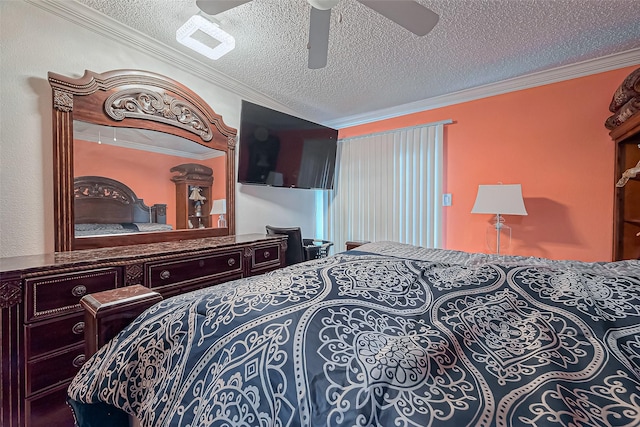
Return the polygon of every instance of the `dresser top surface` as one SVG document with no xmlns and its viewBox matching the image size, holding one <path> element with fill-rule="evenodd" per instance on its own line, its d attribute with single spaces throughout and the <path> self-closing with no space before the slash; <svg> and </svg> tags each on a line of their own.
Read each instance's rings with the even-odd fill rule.
<svg viewBox="0 0 640 427">
<path fill-rule="evenodd" d="M 228 236 L 144 244 L 72 251 L 13 257 L 0 258 L 0 272 L 5 274 L 27 270 L 36 270 L 55 268 L 69 268 L 103 262 L 125 261 L 139 258 L 154 257 L 165 255 L 176 255 L 196 251 L 222 249 L 241 245 L 264 242 L 284 240 L 285 236 L 258 234 L 245 234 Z"/>
</svg>

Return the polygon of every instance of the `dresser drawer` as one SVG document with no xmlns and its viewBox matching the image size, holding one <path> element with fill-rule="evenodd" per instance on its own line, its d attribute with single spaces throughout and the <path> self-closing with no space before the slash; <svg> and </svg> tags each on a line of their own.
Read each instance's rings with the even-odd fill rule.
<svg viewBox="0 0 640 427">
<path fill-rule="evenodd" d="M 83 313 L 75 315 L 66 316 L 60 320 L 44 321 L 31 324 L 25 326 L 26 348 L 26 356 L 28 360 L 53 352 L 66 347 L 82 344 L 84 339 L 84 332 L 85 326 Z"/>
<path fill-rule="evenodd" d="M 59 385 L 72 379 L 79 369 L 85 363 L 84 344 L 56 355 L 27 362 L 26 375 L 26 395 L 29 396 L 38 392 L 54 386 Z"/>
<path fill-rule="evenodd" d="M 68 382 L 51 391 L 46 392 L 25 400 L 26 417 L 27 421 L 26 425 L 30 427 L 74 427 L 75 425 L 72 411 L 66 403 Z"/>
<path fill-rule="evenodd" d="M 161 290 L 163 298 L 169 298 L 169 297 L 209 287 L 222 283 L 242 278 L 244 276 L 239 272 L 233 274 L 210 278 L 207 280 L 179 286 L 172 286 Z"/>
<path fill-rule="evenodd" d="M 280 252 L 280 244 L 273 244 L 271 245 L 259 246 L 253 249 L 253 253 L 251 259 L 251 264 L 250 268 L 251 272 L 268 269 L 271 269 L 279 267 L 281 263 Z"/>
<path fill-rule="evenodd" d="M 148 263 L 145 269 L 145 283 L 151 288 L 156 290 L 166 286 L 175 285 L 183 285 L 201 282 L 209 282 L 213 279 L 223 276 L 229 276 L 242 273 L 242 250 L 235 250 L 220 254 L 200 256 L 173 261 L 167 261 Z"/>
<path fill-rule="evenodd" d="M 70 273 L 33 278 L 25 280 L 27 310 L 25 310 L 26 322 L 81 310 L 79 303 L 80 298 L 86 294 L 112 289 L 120 286 L 121 280 L 121 272 L 119 268 L 107 268 L 74 273 Z"/>
</svg>

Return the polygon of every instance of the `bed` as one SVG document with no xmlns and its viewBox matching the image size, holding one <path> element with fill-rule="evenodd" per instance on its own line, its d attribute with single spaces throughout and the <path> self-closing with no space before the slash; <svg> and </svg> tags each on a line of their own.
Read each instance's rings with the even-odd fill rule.
<svg viewBox="0 0 640 427">
<path fill-rule="evenodd" d="M 582 426 L 640 426 L 640 261 L 596 263 L 478 254 L 423 248 L 392 242 L 368 243 L 353 250 L 167 299 L 148 309 L 85 363 L 67 390 L 70 405 L 80 426 L 128 426 L 130 416 L 143 426 L 487 426 L 539 425 Z"/>
<path fill-rule="evenodd" d="M 151 206 L 147 206 L 142 199 L 138 198 L 131 188 L 121 182 L 110 178 L 99 176 L 82 176 L 74 178 L 74 195 L 75 237 L 123 234 L 172 230 L 172 226 L 166 223 L 166 204 L 155 204 Z"/>
</svg>

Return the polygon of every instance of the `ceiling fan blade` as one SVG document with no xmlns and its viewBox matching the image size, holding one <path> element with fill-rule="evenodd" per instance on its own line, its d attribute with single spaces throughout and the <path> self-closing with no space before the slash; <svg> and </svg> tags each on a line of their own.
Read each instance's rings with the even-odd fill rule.
<svg viewBox="0 0 640 427">
<path fill-rule="evenodd" d="M 309 48 L 308 67 L 311 69 L 317 69 L 325 67 L 327 63 L 328 47 L 330 24 L 331 9 L 321 10 L 312 7 L 310 17 L 309 42 Z"/>
<path fill-rule="evenodd" d="M 247 3 L 252 0 L 196 0 L 196 5 L 205 13 L 209 15 L 215 15 L 243 4 Z"/>
<path fill-rule="evenodd" d="M 439 15 L 422 5 L 412 0 L 356 0 L 370 8 L 413 33 L 419 36 L 425 35 L 431 31 L 437 23 L 439 19 Z"/>
</svg>

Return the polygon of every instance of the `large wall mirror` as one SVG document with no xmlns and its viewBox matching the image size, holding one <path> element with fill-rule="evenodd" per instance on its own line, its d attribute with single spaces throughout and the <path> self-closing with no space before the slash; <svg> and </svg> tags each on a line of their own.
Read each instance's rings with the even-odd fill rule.
<svg viewBox="0 0 640 427">
<path fill-rule="evenodd" d="M 50 72 L 48 77 L 53 93 L 54 180 L 55 251 L 63 251 L 220 236 L 235 234 L 235 156 L 236 130 L 225 125 L 222 119 L 198 95 L 179 83 L 158 74 L 135 70 L 116 70 L 100 74 L 88 71 L 80 78 L 70 78 Z"/>
</svg>

